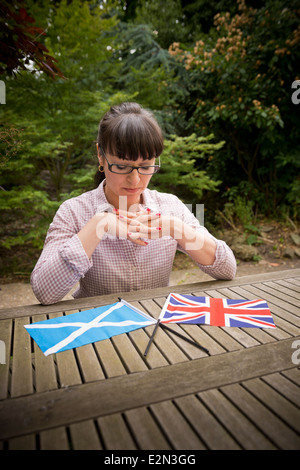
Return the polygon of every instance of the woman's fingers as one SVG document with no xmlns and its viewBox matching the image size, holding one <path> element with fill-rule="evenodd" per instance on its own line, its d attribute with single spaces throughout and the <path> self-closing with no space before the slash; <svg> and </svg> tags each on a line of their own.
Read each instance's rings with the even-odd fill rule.
<svg viewBox="0 0 300 470">
<path fill-rule="evenodd" d="M 144 246 L 148 245 L 148 242 L 140 238 L 140 234 L 136 232 L 135 233 L 129 232 L 128 231 L 127 237 L 129 240 L 138 245 Z"/>
<path fill-rule="evenodd" d="M 120 221 L 125 222 L 131 227 L 138 226 L 141 224 L 151 227 L 157 227 L 159 224 L 159 219 L 161 215 L 160 213 L 150 213 L 146 211 L 142 211 L 138 212 L 135 214 L 123 211 L 119 211 L 117 215 L 120 220 Z"/>
<path fill-rule="evenodd" d="M 135 212 L 131 212 L 115 209 L 113 212 L 117 221 L 117 236 L 131 240 L 133 243 L 144 246 L 148 244 L 144 239 L 150 239 L 154 240 L 162 237 L 163 235 L 162 224 L 162 215 L 158 212 L 147 210 L 148 209 Z"/>
</svg>

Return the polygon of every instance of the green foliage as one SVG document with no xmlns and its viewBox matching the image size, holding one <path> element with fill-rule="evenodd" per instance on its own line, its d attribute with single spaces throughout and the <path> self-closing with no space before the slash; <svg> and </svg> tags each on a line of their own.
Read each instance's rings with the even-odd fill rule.
<svg viewBox="0 0 300 470">
<path fill-rule="evenodd" d="M 59 2 L 27 0 L 25 20 L 32 16 L 38 28 L 47 34 L 34 39 L 55 59 L 64 77 L 53 80 L 26 57 L 17 74 L 2 75 L 6 88 L 6 105 L 0 106 L 0 205 L 2 222 L 0 248 L 13 250 L 18 246 L 41 249 L 48 226 L 61 201 L 92 189 L 97 160 L 95 146 L 98 122 L 110 105 L 134 99 L 153 111 L 163 129 L 166 138 L 161 171 L 151 179 L 152 188 L 177 194 L 185 203 L 210 203 L 213 215 L 218 212 L 231 224 L 244 226 L 250 244 L 259 242 L 255 221 L 258 213 L 295 218 L 299 215 L 300 179 L 299 105 L 292 103 L 292 83 L 299 78 L 299 16 L 297 0 L 267 0 L 263 2 L 220 0 L 168 1 L 154 0 L 147 2 L 122 0 L 96 3 L 92 0 L 63 0 Z"/>
<path fill-rule="evenodd" d="M 155 0 L 157 1 L 145 2 L 141 2 L 140 6 L 136 9 L 136 15 L 135 22 L 139 24 L 143 23 L 149 24 L 154 31 L 156 31 L 158 42 L 163 48 L 167 49 L 172 42 L 176 40 L 183 40 L 185 36 L 186 32 L 184 21 L 182 8 L 180 0 Z"/>
<path fill-rule="evenodd" d="M 6 230 L 12 232 L 7 236 L 3 236 L 2 245 L 8 248 L 15 245 L 28 242 L 41 249 L 48 226 L 59 204 L 65 199 L 92 187 L 91 169 L 83 179 L 84 169 L 97 164 L 95 141 L 99 121 L 104 113 L 111 105 L 130 98 L 129 94 L 112 90 L 113 77 L 117 76 L 120 65 L 112 59 L 112 50 L 109 46 L 113 41 L 118 20 L 105 9 L 93 9 L 90 2 L 75 0 L 70 3 L 64 0 L 55 6 L 51 1 L 41 3 L 28 2 L 36 21 L 43 26 L 48 23 L 46 45 L 52 56 L 56 57 L 60 63 L 67 80 L 58 79 L 54 81 L 45 74 L 40 72 L 20 71 L 17 79 L 6 77 L 7 104 L 0 108 L 0 149 L 1 153 L 0 186 L 5 190 L 0 192 L 0 206 L 2 210 L 2 219 L 6 224 Z M 21 230 L 13 229 L 17 219 Z M 79 179 L 74 183 L 75 175 Z"/>
<path fill-rule="evenodd" d="M 157 41 L 156 35 L 147 24 L 129 24 L 119 23 L 119 32 L 117 41 L 119 46 L 114 53 L 116 60 L 121 59 L 120 74 L 118 80 L 118 84 L 121 89 L 130 90 L 134 95 L 134 99 L 144 106 L 154 110 L 161 110 L 167 107 L 170 101 L 170 89 L 168 81 L 172 78 L 171 65 L 171 58 L 167 50 L 163 49 Z"/>
<path fill-rule="evenodd" d="M 0 230 L 1 238 L 0 246 L 9 249 L 16 246 L 29 244 L 38 249 L 42 249 L 46 232 L 53 217 L 59 206 L 59 202 L 49 200 L 47 194 L 43 191 L 33 189 L 32 186 L 25 186 L 21 189 L 11 189 L 10 191 L 0 190 L 0 206 L 2 211 L 2 225 Z"/>
<path fill-rule="evenodd" d="M 196 129 L 199 135 L 205 135 L 212 131 L 218 140 L 225 140 L 226 144 L 209 171 L 217 173 L 217 177 L 222 178 L 227 169 L 226 185 L 232 187 L 238 185 L 241 179 L 246 179 L 261 195 L 270 211 L 275 212 L 277 205 L 286 201 L 287 188 L 294 179 L 295 165 L 285 166 L 283 174 L 279 172 L 279 154 L 287 156 L 292 152 L 299 155 L 298 108 L 291 100 L 291 84 L 297 79 L 296 72 L 299 61 L 299 43 L 300 39 L 298 22 L 297 3 L 292 0 L 287 9 L 284 2 L 280 0 L 273 1 L 267 0 L 261 8 L 248 7 L 244 0 L 238 0 L 238 11 L 233 14 L 229 12 L 218 13 L 214 19 L 214 26 L 208 35 L 203 35 L 191 46 L 181 46 L 177 41 L 170 49 L 170 53 L 178 62 L 178 72 L 187 92 L 182 102 L 181 111 L 185 113 L 189 130 Z M 294 196 L 294 192 L 289 192 L 290 198 Z M 285 190 L 280 184 L 283 179 Z"/>
<path fill-rule="evenodd" d="M 211 179 L 205 170 L 205 162 L 209 159 L 213 159 L 216 152 L 223 146 L 224 142 L 216 143 L 212 143 L 213 135 L 211 135 L 206 138 L 198 137 L 194 134 L 186 137 L 172 136 L 171 139 L 165 141 L 165 147 L 161 158 L 162 162 L 162 167 L 159 173 L 153 177 L 152 183 L 151 187 L 158 188 L 162 191 L 175 194 L 186 203 L 199 203 L 202 199 L 204 191 L 216 191 L 220 182 Z"/>
</svg>

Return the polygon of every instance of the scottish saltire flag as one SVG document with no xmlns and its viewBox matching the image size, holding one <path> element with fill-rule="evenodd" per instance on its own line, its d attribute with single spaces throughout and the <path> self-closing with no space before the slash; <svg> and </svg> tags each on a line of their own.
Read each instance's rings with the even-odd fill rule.
<svg viewBox="0 0 300 470">
<path fill-rule="evenodd" d="M 200 297 L 189 295 L 182 295 L 173 293 L 168 296 L 160 316 L 161 323 L 177 323 L 204 324 L 214 326 L 241 327 L 249 327 L 272 328 L 276 327 L 266 301 L 260 299 L 252 300 L 237 300 L 218 298 Z"/>
<path fill-rule="evenodd" d="M 42 351 L 46 356 L 63 351 L 108 338 L 156 323 L 156 320 L 123 300 L 120 302 L 68 315 L 27 325 L 25 327 L 29 334 L 36 342 Z"/>
</svg>

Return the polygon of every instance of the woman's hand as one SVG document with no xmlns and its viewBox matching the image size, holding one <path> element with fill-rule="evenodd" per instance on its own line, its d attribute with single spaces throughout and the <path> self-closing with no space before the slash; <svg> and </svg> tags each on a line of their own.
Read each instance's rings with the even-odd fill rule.
<svg viewBox="0 0 300 470">
<path fill-rule="evenodd" d="M 146 210 L 138 211 L 134 213 L 119 210 L 115 210 L 115 212 L 118 216 L 120 222 L 126 222 L 128 225 L 128 238 L 132 240 L 137 240 L 141 238 L 156 239 L 166 236 L 170 236 L 175 238 L 181 235 L 183 224 L 181 220 L 171 216 L 164 216 L 160 213 L 152 212 L 148 209 Z"/>
<path fill-rule="evenodd" d="M 144 238 L 157 238 L 155 235 L 162 229 L 157 225 L 152 225 L 151 221 L 158 219 L 159 215 L 156 215 L 146 210 L 140 211 L 135 213 L 118 210 L 114 210 L 114 213 L 104 213 L 96 214 L 98 220 L 96 229 L 98 238 L 102 239 L 105 232 L 112 236 L 119 238 L 127 239 L 138 245 L 145 246 L 149 243 L 144 240 Z"/>
</svg>

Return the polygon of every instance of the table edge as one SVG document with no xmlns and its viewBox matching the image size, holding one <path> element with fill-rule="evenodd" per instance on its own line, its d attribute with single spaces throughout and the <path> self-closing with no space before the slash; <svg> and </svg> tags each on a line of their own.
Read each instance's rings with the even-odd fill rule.
<svg viewBox="0 0 300 470">
<path fill-rule="evenodd" d="M 136 301 L 149 298 L 157 298 L 166 296 L 171 292 L 176 292 L 178 293 L 202 291 L 210 289 L 216 289 L 225 287 L 229 288 L 235 286 L 240 286 L 245 284 L 284 279 L 300 276 L 300 269 L 276 271 L 239 277 L 229 280 L 217 280 L 205 281 L 175 286 L 170 286 L 145 290 L 140 290 L 128 292 L 121 292 L 117 294 L 112 294 L 61 301 L 50 305 L 35 304 L 5 308 L 0 309 L 0 319 L 16 318 L 31 315 L 44 314 L 61 311 L 76 310 L 83 308 L 92 308 L 96 306 L 106 305 L 118 301 L 118 297 L 121 297 L 128 301 Z"/>
</svg>

